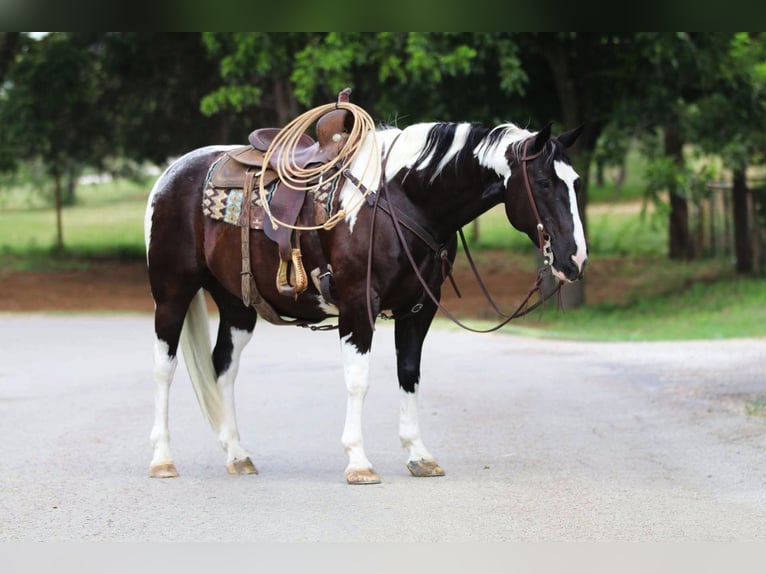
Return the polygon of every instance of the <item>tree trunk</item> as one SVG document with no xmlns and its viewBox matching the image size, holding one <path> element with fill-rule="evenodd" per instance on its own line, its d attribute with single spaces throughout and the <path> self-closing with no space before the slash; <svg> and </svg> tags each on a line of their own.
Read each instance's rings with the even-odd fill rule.
<svg viewBox="0 0 766 574">
<path fill-rule="evenodd" d="M 596 184 L 603 187 L 605 183 L 605 177 L 604 173 L 605 169 L 605 163 L 603 159 L 597 159 L 596 162 Z"/>
<path fill-rule="evenodd" d="M 692 259 L 694 255 L 693 244 L 689 229 L 688 204 L 686 198 L 680 194 L 674 181 L 669 186 L 670 205 L 669 228 L 669 244 L 668 248 L 669 258 L 673 260 Z M 674 121 L 670 121 L 666 127 L 664 137 L 664 152 L 666 156 L 671 158 L 678 167 L 683 166 L 683 144 L 678 127 Z"/>
<path fill-rule="evenodd" d="M 568 153 L 581 179 L 580 193 L 578 199 L 579 213 L 587 239 L 588 234 L 587 215 L 587 193 L 590 162 L 603 126 L 597 121 L 586 121 L 586 114 L 580 96 L 580 87 L 569 63 L 570 54 L 562 43 L 541 43 L 540 49 L 549 67 L 560 105 L 563 119 L 566 129 L 571 129 L 584 124 L 585 128 L 573 147 Z M 565 286 L 562 290 L 562 304 L 566 310 L 585 305 L 585 279 Z M 542 286 L 547 290 L 550 286 L 550 281 Z"/>
<path fill-rule="evenodd" d="M 751 211 L 750 190 L 747 188 L 745 166 L 740 166 L 733 171 L 732 201 L 733 205 L 733 219 L 736 262 L 736 271 L 741 274 L 751 274 L 754 270 L 754 255 L 751 230 Z"/>
<path fill-rule="evenodd" d="M 5 75 L 12 63 L 15 55 L 18 49 L 21 32 L 4 32 L 0 34 L 0 85 L 3 84 Z"/>
<path fill-rule="evenodd" d="M 277 125 L 281 127 L 286 125 L 299 115 L 298 108 L 295 98 L 292 92 L 292 88 L 288 80 L 276 79 L 273 84 L 275 103 L 275 109 L 277 117 Z"/>
<path fill-rule="evenodd" d="M 76 202 L 76 197 L 75 193 L 77 180 L 77 173 L 75 169 L 67 169 L 66 183 L 62 191 L 62 199 L 61 197 L 62 206 L 73 206 Z"/>
<path fill-rule="evenodd" d="M 64 251 L 63 235 L 62 212 L 62 194 L 61 175 L 57 170 L 54 174 L 54 197 L 56 217 L 56 242 L 54 248 L 55 252 L 60 253 Z"/>
</svg>

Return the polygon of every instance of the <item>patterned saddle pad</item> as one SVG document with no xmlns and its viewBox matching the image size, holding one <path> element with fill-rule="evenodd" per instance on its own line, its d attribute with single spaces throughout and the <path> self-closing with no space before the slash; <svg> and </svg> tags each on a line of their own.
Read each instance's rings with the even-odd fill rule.
<svg viewBox="0 0 766 574">
<path fill-rule="evenodd" d="M 214 220 L 220 220 L 236 226 L 244 226 L 245 222 L 241 221 L 242 217 L 243 189 L 235 187 L 220 187 L 214 184 L 214 172 L 229 158 L 225 155 L 211 166 L 208 172 L 203 193 L 202 207 L 204 215 Z M 322 187 L 313 194 L 315 220 L 317 224 L 323 223 L 330 212 L 337 181 L 337 179 Z M 264 220 L 267 216 L 261 200 L 260 193 L 256 190 L 252 195 L 249 228 L 262 230 Z M 266 198 L 270 205 L 279 181 L 274 178 L 267 186 Z"/>
</svg>

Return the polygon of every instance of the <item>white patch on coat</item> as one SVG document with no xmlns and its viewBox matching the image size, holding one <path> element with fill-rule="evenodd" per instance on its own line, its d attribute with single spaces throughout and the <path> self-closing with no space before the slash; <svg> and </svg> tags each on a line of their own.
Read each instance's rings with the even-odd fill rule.
<svg viewBox="0 0 766 574">
<path fill-rule="evenodd" d="M 573 219 L 574 237 L 577 248 L 576 253 L 571 257 L 581 272 L 584 264 L 587 259 L 587 247 L 582 223 L 579 214 L 574 184 L 579 176 L 572 166 L 557 159 L 554 163 L 554 169 L 557 175 L 567 186 L 569 193 L 569 201 L 571 214 Z"/>
</svg>

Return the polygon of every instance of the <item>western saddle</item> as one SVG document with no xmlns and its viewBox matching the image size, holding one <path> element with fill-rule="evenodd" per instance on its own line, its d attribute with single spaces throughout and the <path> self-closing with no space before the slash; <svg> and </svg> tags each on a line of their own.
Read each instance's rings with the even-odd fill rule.
<svg viewBox="0 0 766 574">
<path fill-rule="evenodd" d="M 286 323 L 260 296 L 254 281 L 250 259 L 250 229 L 263 229 L 266 236 L 277 244 L 281 261 L 275 278 L 279 294 L 295 298 L 308 287 L 308 280 L 302 261 L 300 246 L 300 232 L 292 227 L 323 225 L 332 208 L 333 192 L 342 185 L 342 175 L 335 180 L 328 194 L 291 187 L 279 178 L 279 163 L 284 156 L 279 147 L 274 148 L 266 163 L 267 152 L 280 132 L 280 128 L 260 128 L 249 134 L 249 144 L 229 151 L 211 170 L 206 187 L 225 194 L 232 190 L 241 190 L 241 210 L 237 219 L 229 221 L 241 227 L 242 285 L 242 300 L 248 306 L 253 305 L 268 321 L 281 324 Z M 291 167 L 300 169 L 317 167 L 328 163 L 339 156 L 350 134 L 354 119 L 353 115 L 346 109 L 336 107 L 319 118 L 316 123 L 316 141 L 306 133 L 301 134 L 290 152 Z M 321 265 L 315 278 L 325 300 L 332 301 L 329 265 Z M 287 225 L 272 225 L 257 207 L 260 195 L 257 191 L 260 183 L 268 190 L 268 210 L 274 219 Z M 338 103 L 349 101 L 350 88 L 346 88 L 338 94 Z"/>
</svg>

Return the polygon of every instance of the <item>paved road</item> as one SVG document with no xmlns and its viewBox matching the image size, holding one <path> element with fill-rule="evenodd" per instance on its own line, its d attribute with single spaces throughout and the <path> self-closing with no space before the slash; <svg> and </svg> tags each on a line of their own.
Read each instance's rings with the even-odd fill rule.
<svg viewBox="0 0 766 574">
<path fill-rule="evenodd" d="M 396 434 L 398 411 L 391 328 L 378 329 L 364 426 L 367 451 L 384 480 L 379 486 L 349 487 L 343 481 L 345 458 L 339 443 L 346 403 L 336 335 L 261 324 L 243 359 L 237 389 L 241 435 L 261 472 L 259 476 L 228 476 L 224 469 L 224 455 L 197 407 L 185 370 L 180 366 L 171 394 L 171 442 L 181 477 L 170 481 L 147 478 L 153 394 L 151 372 L 152 320 L 147 316 L 1 315 L 0 326 L 0 540 L 229 541 L 501 541 L 578 540 L 765 540 L 766 532 L 766 418 L 745 414 L 766 399 L 766 339 L 692 343 L 616 344 L 545 341 L 513 336 L 433 331 L 427 342 L 423 371 L 422 412 L 424 439 L 448 474 L 442 479 L 409 478 Z"/>
</svg>

